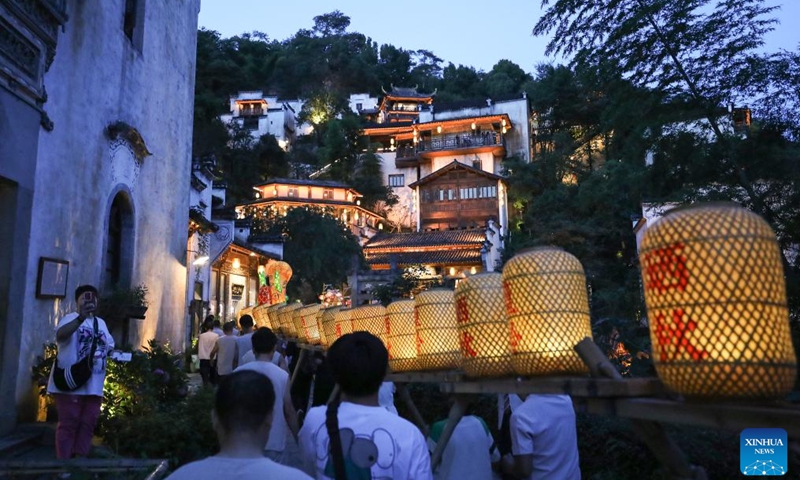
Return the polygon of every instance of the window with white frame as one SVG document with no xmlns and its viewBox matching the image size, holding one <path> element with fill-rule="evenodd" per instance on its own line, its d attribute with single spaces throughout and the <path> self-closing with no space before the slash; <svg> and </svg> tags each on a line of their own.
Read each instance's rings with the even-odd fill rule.
<svg viewBox="0 0 800 480">
<path fill-rule="evenodd" d="M 389 185 L 392 187 L 402 187 L 405 185 L 404 180 L 404 174 L 391 174 L 393 175 L 389 175 Z"/>
</svg>

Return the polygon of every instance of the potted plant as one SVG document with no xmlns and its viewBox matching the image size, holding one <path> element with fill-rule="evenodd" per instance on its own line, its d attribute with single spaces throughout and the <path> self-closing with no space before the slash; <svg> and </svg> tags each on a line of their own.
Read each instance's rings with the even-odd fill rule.
<svg viewBox="0 0 800 480">
<path fill-rule="evenodd" d="M 117 288 L 101 298 L 98 307 L 98 316 L 107 320 L 124 320 L 129 318 L 144 319 L 148 306 L 147 296 L 148 290 L 147 286 L 143 283 L 129 288 Z"/>
</svg>

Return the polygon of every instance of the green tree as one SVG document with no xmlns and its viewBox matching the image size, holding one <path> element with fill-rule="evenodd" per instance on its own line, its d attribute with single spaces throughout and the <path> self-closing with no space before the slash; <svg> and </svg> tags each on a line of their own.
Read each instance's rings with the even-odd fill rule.
<svg viewBox="0 0 800 480">
<path fill-rule="evenodd" d="M 290 297 L 299 298 L 305 303 L 317 302 L 317 295 L 324 284 L 338 285 L 346 282 L 348 276 L 363 264 L 363 256 L 357 239 L 350 230 L 327 210 L 304 208 L 292 208 L 284 216 L 275 218 L 266 230 L 269 234 L 280 235 L 285 239 L 284 248 L 284 259 L 293 268 L 293 275 L 287 287 L 287 291 Z"/>
<path fill-rule="evenodd" d="M 493 66 L 492 70 L 487 73 L 483 79 L 483 89 L 490 98 L 505 96 L 522 92 L 524 85 L 532 80 L 531 76 L 523 70 L 516 64 L 508 60 L 503 59 Z"/>
<path fill-rule="evenodd" d="M 391 187 L 384 184 L 383 175 L 380 159 L 371 148 L 359 156 L 359 164 L 354 176 L 352 185 L 358 192 L 362 194 L 361 204 L 363 207 L 378 213 L 385 215 L 387 210 L 398 203 L 398 199 Z"/>
</svg>

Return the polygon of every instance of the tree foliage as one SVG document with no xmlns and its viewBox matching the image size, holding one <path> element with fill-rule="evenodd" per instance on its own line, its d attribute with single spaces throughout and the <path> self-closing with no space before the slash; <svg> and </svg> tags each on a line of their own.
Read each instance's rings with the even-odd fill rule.
<svg viewBox="0 0 800 480">
<path fill-rule="evenodd" d="M 347 281 L 347 276 L 360 267 L 363 262 L 363 256 L 357 239 L 350 230 L 327 210 L 306 208 L 292 208 L 287 211 L 286 215 L 271 217 L 264 225 L 266 233 L 284 237 L 284 260 L 292 266 L 293 275 L 287 287 L 287 291 L 290 297 L 301 299 L 305 303 L 315 303 L 320 290 L 324 284 L 339 285 Z"/>
</svg>

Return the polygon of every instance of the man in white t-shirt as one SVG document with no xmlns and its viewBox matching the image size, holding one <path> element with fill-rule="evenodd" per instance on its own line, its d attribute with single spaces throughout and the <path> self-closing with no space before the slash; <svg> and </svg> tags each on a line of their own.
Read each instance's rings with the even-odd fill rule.
<svg viewBox="0 0 800 480">
<path fill-rule="evenodd" d="M 60 319 L 56 328 L 56 337 L 58 348 L 57 364 L 65 369 L 90 354 L 94 336 L 97 340 L 93 363 L 92 375 L 85 384 L 72 391 L 61 391 L 55 386 L 52 370 L 47 390 L 54 398 L 58 414 L 58 422 L 56 430 L 56 453 L 58 459 L 69 459 L 74 456 L 85 457 L 89 453 L 95 427 L 100 413 L 106 369 L 106 358 L 114 348 L 114 341 L 103 319 L 94 317 L 98 302 L 98 291 L 93 285 L 81 285 L 75 291 L 75 298 L 78 308 L 78 312 L 69 313 Z"/>
<path fill-rule="evenodd" d="M 244 365 L 244 355 L 252 349 L 251 338 L 253 334 L 254 321 L 251 315 L 245 314 L 240 317 L 239 322 L 242 329 L 240 335 L 236 338 L 238 349 L 238 365 Z"/>
<path fill-rule="evenodd" d="M 472 415 L 465 415 L 458 423 L 443 453 L 440 465 L 434 475 L 435 480 L 458 480 L 471 478 L 480 479 L 492 479 L 492 463 L 499 462 L 501 458 L 488 427 L 482 418 Z M 437 422 L 432 425 L 428 441 L 429 452 L 433 453 L 444 429 L 447 419 Z"/>
<path fill-rule="evenodd" d="M 335 479 L 338 467 L 350 478 L 390 478 L 396 480 L 431 480 L 432 476 L 429 456 L 424 437 L 415 425 L 379 406 L 378 392 L 387 370 L 388 354 L 382 341 L 368 332 L 358 331 L 341 337 L 331 345 L 327 355 L 331 371 L 341 390 L 341 401 L 310 409 L 300 432 L 300 445 L 306 471 L 320 480 Z M 326 423 L 326 414 L 335 419 L 332 438 Z M 331 442 L 337 435 L 341 442 Z"/>
<path fill-rule="evenodd" d="M 202 326 L 203 333 L 198 337 L 198 357 L 200 365 L 200 373 L 204 387 L 212 383 L 212 353 L 219 337 L 213 330 L 213 323 L 209 321 L 205 321 Z"/>
<path fill-rule="evenodd" d="M 216 455 L 181 467 L 168 477 L 169 480 L 215 480 L 220 479 L 255 480 L 270 479 L 293 480 L 311 480 L 308 476 L 299 470 L 278 464 L 262 455 L 263 446 L 268 439 L 275 405 L 274 388 L 267 376 L 251 371 L 238 371 L 221 379 L 215 398 L 215 405 L 212 415 L 212 423 L 220 444 L 220 452 Z"/>
<path fill-rule="evenodd" d="M 530 479 L 550 478 L 562 480 L 580 480 L 580 473 L 575 414 L 571 398 L 567 395 L 553 395 L 537 394 L 527 396 L 523 403 L 514 409 L 510 420 L 513 460 L 504 456 L 503 465 L 504 471 L 515 475 L 519 478 Z"/>
<path fill-rule="evenodd" d="M 284 455 L 286 446 L 287 426 L 296 440 L 297 440 L 299 426 L 296 412 L 292 404 L 288 387 L 289 379 L 288 373 L 273 363 L 272 359 L 278 339 L 269 327 L 260 327 L 251 337 L 252 349 L 255 355 L 255 361 L 248 363 L 237 368 L 236 371 L 252 370 L 267 376 L 272 382 L 276 399 L 275 404 L 275 413 L 268 440 L 264 447 L 264 455 L 279 463 L 287 463 Z"/>
</svg>

